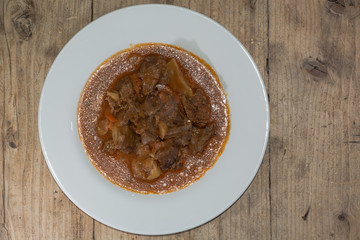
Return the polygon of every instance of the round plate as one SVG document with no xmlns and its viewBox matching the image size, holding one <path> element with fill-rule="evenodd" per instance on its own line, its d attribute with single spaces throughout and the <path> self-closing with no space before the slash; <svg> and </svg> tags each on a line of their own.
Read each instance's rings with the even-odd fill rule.
<svg viewBox="0 0 360 240">
<path fill-rule="evenodd" d="M 155 235 L 175 233 L 193 228 L 211 220 L 231 206 L 245 191 L 255 176 L 261 163 L 266 148 L 269 129 L 269 111 L 266 91 L 258 69 L 249 54 L 241 44 L 231 33 L 214 21 L 200 14 L 184 8 L 162 5 L 139 5 L 118 10 L 101 17 L 84 28 L 69 41 L 56 58 L 47 76 L 41 95 L 38 118 L 41 146 L 48 166 L 58 185 L 76 206 L 95 219 L 111 227 L 131 233 Z M 218 74 L 228 95 L 231 117 L 230 137 L 224 152 L 214 166 L 201 179 L 185 189 L 162 195 L 143 195 L 130 192 L 112 184 L 96 171 L 88 159 L 78 137 L 76 113 L 79 97 L 85 83 L 96 67 L 113 54 L 134 44 L 144 42 L 160 42 L 179 46 L 194 53 L 208 62 Z"/>
</svg>

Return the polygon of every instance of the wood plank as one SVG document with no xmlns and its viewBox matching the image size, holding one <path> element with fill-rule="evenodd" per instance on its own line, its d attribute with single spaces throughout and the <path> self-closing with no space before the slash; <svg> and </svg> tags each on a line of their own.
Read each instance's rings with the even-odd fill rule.
<svg viewBox="0 0 360 240">
<path fill-rule="evenodd" d="M 117 9 L 135 5 L 144 4 L 166 4 L 179 6 L 184 7 L 189 7 L 189 0 L 126 0 L 122 1 L 110 0 L 105 2 L 100 0 L 93 0 L 93 18 L 94 20 L 104 15 Z"/>
<path fill-rule="evenodd" d="M 9 77 L 10 73 L 10 67 L 9 63 L 10 61 L 6 37 L 4 33 L 4 21 L 3 16 L 4 8 L 4 4 L 0 4 L 0 55 L 0 115 L 0 126 L 1 136 L 0 153 L 1 151 L 0 160 L 0 193 L 1 191 L 0 200 L 0 239 L 8 239 L 8 234 L 7 230 L 5 226 L 5 201 L 6 203 L 5 194 L 4 170 L 5 158 L 4 153 L 5 135 L 5 131 L 3 127 L 4 126 L 5 112 L 5 79 Z"/>
<path fill-rule="evenodd" d="M 0 149 L 0 239 L 91 239 L 94 233 L 95 239 L 360 239 L 360 174 L 360 118 L 359 114 L 360 64 L 360 4 L 353 0 L 325 1 L 311 1 L 281 0 L 277 1 L 259 0 L 240 1 L 230 0 L 222 2 L 214 0 L 154 1 L 101 1 L 97 0 L 75 1 L 45 1 L 40 3 L 29 0 L 12 1 L 6 0 L 0 2 L 0 117 L 2 143 Z M 49 172 L 42 156 L 37 131 L 37 118 L 38 102 L 42 85 L 48 70 L 59 51 L 72 36 L 90 21 L 118 8 L 135 4 L 152 2 L 181 5 L 203 13 L 219 22 L 232 32 L 247 48 L 259 67 L 269 91 L 271 103 L 271 130 L 270 149 L 255 180 L 240 200 L 222 215 L 209 223 L 184 233 L 160 237 L 137 236 L 112 229 L 96 222 L 93 230 L 93 220 L 76 208 L 57 186 Z M 269 3 L 270 23 L 270 48 L 267 47 L 267 2 Z M 267 72 L 266 56 L 269 50 L 270 59 Z"/>
<path fill-rule="evenodd" d="M 348 164 L 349 174 L 349 185 L 348 192 L 349 202 L 347 208 L 347 212 L 344 216 L 346 218 L 340 218 L 341 214 L 337 216 L 339 221 L 347 227 L 351 227 L 349 235 L 349 239 L 360 239 L 360 193 L 359 189 L 360 183 L 360 139 L 360 109 L 359 105 L 360 101 L 360 94 L 359 96 L 360 88 L 360 46 L 360 31 L 358 27 L 360 24 L 360 18 L 354 16 L 359 16 L 360 5 L 357 1 L 356 10 L 352 11 L 350 19 L 354 33 L 354 45 L 347 45 L 348 51 L 349 52 L 351 48 L 355 57 L 354 61 L 351 65 L 357 67 L 353 71 L 353 76 L 350 81 L 349 86 L 349 96 L 347 100 L 348 106 L 348 122 L 349 128 L 348 130 L 347 149 L 344 150 L 349 153 L 349 160 Z"/>
<path fill-rule="evenodd" d="M 358 25 L 360 9 L 359 3 L 355 1 L 270 1 L 270 52 L 269 67 L 270 73 L 271 125 L 270 156 L 271 160 L 272 239 L 359 239 L 360 213 L 359 203 L 360 199 L 358 188 L 360 184 L 359 171 L 359 114 L 359 68 L 360 42 Z"/>
<path fill-rule="evenodd" d="M 73 35 L 90 21 L 91 10 L 91 1 L 44 1 L 40 2 L 30 1 L 2 1 L 3 5 L 4 30 L 1 39 L 5 36 L 9 50 L 9 57 L 3 59 L 9 62 L 4 66 L 5 72 L 4 86 L 5 94 L 1 104 L 4 108 L 3 137 L 3 150 L 5 165 L 5 225 L 10 239 L 88 239 L 92 238 L 93 220 L 77 209 L 61 191 L 53 179 L 47 167 L 41 152 L 38 136 L 37 120 L 38 106 L 41 89 L 49 67 L 60 50 Z"/>
</svg>

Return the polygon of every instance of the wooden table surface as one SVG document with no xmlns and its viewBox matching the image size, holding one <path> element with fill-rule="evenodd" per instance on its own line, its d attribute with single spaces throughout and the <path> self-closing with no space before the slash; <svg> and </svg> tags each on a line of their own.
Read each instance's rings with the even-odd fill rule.
<svg viewBox="0 0 360 240">
<path fill-rule="evenodd" d="M 356 0 L 226 0 L 147 1 L 83 0 L 34 1 L 30 0 L 0 0 L 0 121 L 1 129 L 0 160 L 0 239 L 258 239 L 360 239 L 360 16 L 360 2 Z M 141 3 L 164 3 L 186 7 L 204 14 L 219 22 L 237 37 L 249 51 L 259 68 L 265 82 L 269 96 L 271 116 L 271 129 L 268 149 L 258 174 L 246 193 L 227 211 L 207 224 L 183 233 L 160 237 L 137 236 L 112 229 L 92 219 L 76 207 L 61 191 L 50 174 L 41 151 L 37 125 L 38 104 L 42 87 L 47 73 L 56 56 L 69 39 L 88 23 L 113 10 Z"/>
</svg>

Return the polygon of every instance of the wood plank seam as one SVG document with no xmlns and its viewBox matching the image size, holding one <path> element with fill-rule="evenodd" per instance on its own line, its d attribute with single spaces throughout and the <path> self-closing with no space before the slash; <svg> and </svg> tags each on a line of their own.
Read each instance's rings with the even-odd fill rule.
<svg viewBox="0 0 360 240">
<path fill-rule="evenodd" d="M 3 112 L 2 135 L 2 150 L 3 148 L 2 157 L 3 161 L 2 165 L 3 169 L 3 178 L 2 182 L 3 186 L 2 185 L 3 211 L 3 229 L 5 229 L 7 238 L 9 238 L 9 234 L 8 230 L 6 226 L 6 192 L 5 185 L 6 187 L 5 180 L 5 165 L 6 167 L 5 160 L 5 131 L 6 133 L 5 126 L 5 114 L 6 106 L 5 102 L 6 98 L 5 91 L 6 88 L 5 83 L 6 82 L 4 79 L 4 85 L 3 90 L 4 88 L 3 99 L 3 105 L 4 103 Z M 5 3 L 3 0 L 3 7 L 2 5 L 3 14 L 2 12 L 3 17 L 3 21 L 2 21 L 4 32 L 4 36 L 6 44 L 7 51 L 9 64 L 9 74 L 11 79 L 12 70 L 11 67 L 11 61 L 9 45 L 5 28 Z"/>
<path fill-rule="evenodd" d="M 267 80 L 267 84 L 268 94 L 267 92 L 269 108 L 270 108 L 270 68 L 269 64 L 270 52 L 270 25 L 269 4 L 269 0 L 267 0 L 266 14 L 267 16 L 267 49 L 266 68 Z M 270 240 L 272 240 L 272 209 L 271 188 L 271 146 L 269 141 L 270 139 L 271 132 L 270 130 L 268 138 L 269 158 L 268 156 L 269 167 L 268 171 L 269 171 L 268 177 L 269 185 L 269 214 L 270 236 Z"/>
<path fill-rule="evenodd" d="M 94 21 L 93 16 L 93 12 L 94 14 L 93 7 L 93 0 L 91 0 L 91 15 L 90 13 L 91 17 L 90 19 L 92 23 L 93 19 Z"/>
</svg>

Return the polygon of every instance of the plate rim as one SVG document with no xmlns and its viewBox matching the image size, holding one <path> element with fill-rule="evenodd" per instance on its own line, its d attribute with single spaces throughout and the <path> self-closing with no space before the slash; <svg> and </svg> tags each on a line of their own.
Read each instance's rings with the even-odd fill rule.
<svg viewBox="0 0 360 240">
<path fill-rule="evenodd" d="M 161 236 L 179 233 L 200 227 L 210 222 L 222 214 L 234 205 L 244 194 L 249 188 L 253 182 L 264 160 L 264 158 L 268 144 L 270 132 L 270 108 L 266 86 L 258 67 L 250 54 L 240 41 L 226 28 L 211 18 L 201 13 L 185 7 L 163 4 L 140 4 L 136 5 L 133 5 L 111 11 L 90 22 L 85 26 L 83 27 L 70 38 L 58 53 L 47 73 L 43 84 L 40 96 L 38 110 L 38 129 L 41 148 L 46 163 L 49 170 L 57 185 L 70 201 L 85 214 L 105 225 L 113 229 L 133 234 L 152 236 Z M 199 224 L 181 230 L 162 233 L 156 233 L 134 232 L 114 227 L 105 222 L 103 218 L 98 216 L 89 209 L 84 210 L 83 206 L 77 202 L 65 188 L 58 178 L 48 157 L 43 136 L 41 125 L 42 121 L 41 118 L 44 95 L 46 86 L 49 84 L 48 78 L 59 58 L 62 55 L 65 48 L 70 45 L 73 39 L 95 22 L 108 16 L 122 11 L 126 9 L 135 8 L 146 8 L 148 7 L 172 8 L 181 10 L 197 16 L 217 26 L 235 41 L 245 54 L 250 61 L 256 73 L 261 86 L 262 94 L 264 95 L 266 116 L 266 128 L 264 140 L 258 163 L 247 186 L 243 192 L 237 195 L 236 199 L 231 199 L 232 203 L 228 206 L 224 206 L 221 211 L 215 214 L 215 216 Z M 231 109 L 230 111 L 230 121 L 231 119 Z M 230 135 L 231 133 L 231 126 L 230 128 Z"/>
</svg>

